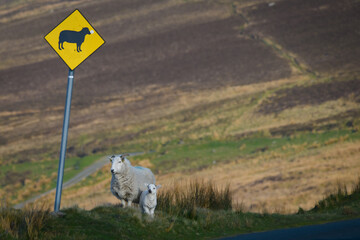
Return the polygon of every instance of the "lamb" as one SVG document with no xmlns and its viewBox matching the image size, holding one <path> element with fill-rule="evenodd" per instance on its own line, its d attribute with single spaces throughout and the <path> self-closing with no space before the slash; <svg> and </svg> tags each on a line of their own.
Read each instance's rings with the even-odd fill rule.
<svg viewBox="0 0 360 240">
<path fill-rule="evenodd" d="M 110 189 L 113 195 L 118 198 L 122 202 L 122 206 L 125 207 L 127 202 L 129 208 L 132 203 L 139 203 L 141 193 L 146 190 L 145 183 L 151 183 L 155 184 L 155 177 L 150 169 L 138 166 L 132 166 L 129 160 L 125 156 L 121 155 L 116 156 L 114 155 L 109 158 L 112 163 L 111 171 L 112 175 L 111 184 Z"/>
<path fill-rule="evenodd" d="M 79 32 L 67 30 L 61 31 L 59 35 L 59 40 L 58 44 L 59 46 L 59 50 L 60 50 L 64 49 L 63 44 L 65 42 L 72 43 L 76 43 L 77 45 L 77 52 L 81 52 L 81 46 L 85 39 L 85 36 L 88 34 L 93 34 L 94 32 L 93 30 L 89 31 L 90 30 L 86 27 L 79 31 Z"/>
<path fill-rule="evenodd" d="M 151 216 L 152 217 L 154 217 L 154 211 L 156 207 L 157 203 L 157 198 L 156 194 L 157 190 L 158 189 L 162 186 L 161 185 L 147 184 L 144 185 L 147 187 L 147 190 L 142 192 L 140 199 L 140 203 L 139 205 L 142 212 L 147 214 Z"/>
</svg>

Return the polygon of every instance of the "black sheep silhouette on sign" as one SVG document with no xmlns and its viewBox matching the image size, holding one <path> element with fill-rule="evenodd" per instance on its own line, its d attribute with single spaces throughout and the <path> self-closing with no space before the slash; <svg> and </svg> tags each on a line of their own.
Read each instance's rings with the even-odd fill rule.
<svg viewBox="0 0 360 240">
<path fill-rule="evenodd" d="M 94 33 L 94 31 L 93 30 L 89 31 L 90 30 L 86 27 L 79 31 L 79 32 L 67 30 L 61 31 L 59 35 L 59 41 L 58 46 L 59 44 L 59 50 L 60 50 L 64 49 L 63 44 L 65 42 L 72 43 L 76 43 L 77 45 L 77 52 L 81 52 L 81 46 L 84 41 L 86 35 Z"/>
</svg>

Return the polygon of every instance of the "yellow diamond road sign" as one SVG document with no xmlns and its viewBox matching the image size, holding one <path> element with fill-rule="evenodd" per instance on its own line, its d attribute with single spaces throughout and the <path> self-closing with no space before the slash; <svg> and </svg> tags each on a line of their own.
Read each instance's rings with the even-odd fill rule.
<svg viewBox="0 0 360 240">
<path fill-rule="evenodd" d="M 106 42 L 102 38 L 80 12 L 77 8 L 74 12 L 73 12 L 58 25 L 50 32 L 45 36 L 45 39 L 69 67 L 72 71 L 81 63 L 101 46 Z"/>
</svg>

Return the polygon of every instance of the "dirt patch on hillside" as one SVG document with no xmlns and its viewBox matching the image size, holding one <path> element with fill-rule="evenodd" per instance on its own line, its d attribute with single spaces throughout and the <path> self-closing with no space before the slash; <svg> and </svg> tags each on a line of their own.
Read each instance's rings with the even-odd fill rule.
<svg viewBox="0 0 360 240">
<path fill-rule="evenodd" d="M 25 181 L 27 178 L 31 173 L 31 171 L 15 172 L 10 170 L 6 172 L 4 177 L 0 178 L 0 186 L 3 187 L 4 187 L 11 184 L 16 184 L 20 183 L 23 187 L 25 183 Z"/>
<path fill-rule="evenodd" d="M 258 112 L 260 113 L 267 114 L 278 113 L 282 111 L 296 106 L 303 105 L 318 105 L 323 103 L 327 101 L 335 100 L 345 97 L 357 102 L 360 102 L 360 81 L 357 79 L 347 81 L 338 81 L 322 83 L 304 87 L 295 87 L 288 89 L 284 89 L 276 92 L 274 96 L 267 99 L 259 106 Z"/>
</svg>

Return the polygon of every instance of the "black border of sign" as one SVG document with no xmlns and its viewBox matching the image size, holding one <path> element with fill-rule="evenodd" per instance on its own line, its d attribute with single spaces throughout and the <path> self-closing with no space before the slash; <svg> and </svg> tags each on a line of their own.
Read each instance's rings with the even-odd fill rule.
<svg viewBox="0 0 360 240">
<path fill-rule="evenodd" d="M 68 67 L 72 70 L 74 70 L 80 65 L 84 62 L 94 53 L 106 43 L 106 42 L 102 36 L 99 33 L 92 25 L 88 19 L 82 14 L 80 10 L 76 8 L 74 11 L 73 11 L 67 16 L 58 24 L 50 31 L 43 37 L 46 43 L 48 43 L 51 48 L 60 58 L 65 64 Z M 63 22 L 72 14 L 76 11 L 76 10 L 80 12 L 80 13 L 89 24 L 96 32 L 101 38 L 101 39 L 105 42 L 101 45 L 85 59 L 78 65 L 73 69 L 71 69 L 65 61 L 55 50 L 45 38 L 45 37 L 57 27 Z"/>
</svg>

